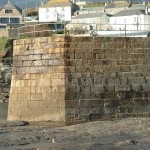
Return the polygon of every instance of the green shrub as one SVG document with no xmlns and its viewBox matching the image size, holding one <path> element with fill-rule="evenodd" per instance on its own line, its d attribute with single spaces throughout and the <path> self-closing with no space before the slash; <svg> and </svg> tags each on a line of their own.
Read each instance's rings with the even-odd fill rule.
<svg viewBox="0 0 150 150">
<path fill-rule="evenodd" d="M 0 51 L 7 50 L 7 48 L 11 47 L 12 45 L 12 40 L 11 40 L 6 37 L 2 37 L 1 39 L 0 37 Z"/>
</svg>

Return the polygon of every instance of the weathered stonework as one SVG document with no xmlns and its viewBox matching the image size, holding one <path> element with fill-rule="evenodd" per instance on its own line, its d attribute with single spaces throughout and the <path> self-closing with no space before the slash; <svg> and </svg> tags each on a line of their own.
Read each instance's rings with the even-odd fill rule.
<svg viewBox="0 0 150 150">
<path fill-rule="evenodd" d="M 12 82 L 11 86 L 9 107 L 8 120 L 23 120 L 34 121 L 47 120 L 68 122 L 85 121 L 100 118 L 109 118 L 129 116 L 150 116 L 150 97 L 149 93 L 150 89 L 150 74 L 149 70 L 150 48 L 150 38 L 113 38 L 91 37 L 61 37 L 57 36 L 55 37 L 46 37 L 31 39 L 16 40 L 14 43 L 14 56 Z"/>
<path fill-rule="evenodd" d="M 46 120 L 61 121 L 65 121 L 65 77 L 64 68 L 65 68 L 63 55 L 65 50 L 64 46 L 60 46 L 65 43 L 65 37 L 48 37 L 42 38 L 23 40 L 19 40 L 14 42 L 14 54 L 12 82 L 10 93 L 9 113 L 8 118 L 10 120 L 28 120 L 32 121 Z"/>
</svg>

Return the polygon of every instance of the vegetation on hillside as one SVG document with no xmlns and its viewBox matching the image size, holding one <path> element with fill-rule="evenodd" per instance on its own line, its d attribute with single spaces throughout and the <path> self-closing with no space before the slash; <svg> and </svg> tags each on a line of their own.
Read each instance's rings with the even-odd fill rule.
<svg viewBox="0 0 150 150">
<path fill-rule="evenodd" d="M 12 40 L 11 40 L 6 37 L 2 37 L 1 39 L 0 37 L 0 51 L 4 51 L 9 49 L 8 48 L 12 46 Z"/>
</svg>

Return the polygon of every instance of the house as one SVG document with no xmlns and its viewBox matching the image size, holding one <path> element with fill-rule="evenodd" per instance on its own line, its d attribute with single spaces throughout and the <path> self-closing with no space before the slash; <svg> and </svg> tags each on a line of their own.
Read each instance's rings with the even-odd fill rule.
<svg viewBox="0 0 150 150">
<path fill-rule="evenodd" d="M 75 16 L 82 14 L 95 13 L 100 13 L 104 12 L 104 8 L 102 7 L 89 7 L 87 8 L 83 8 L 79 10 L 78 9 L 75 13 Z"/>
<path fill-rule="evenodd" d="M 118 13 L 111 17 L 110 18 L 110 24 L 113 30 L 133 30 L 135 31 L 150 30 L 150 14 L 149 14 L 147 9 L 143 10 L 139 9 L 127 9 L 129 10 L 124 10 Z"/>
<path fill-rule="evenodd" d="M 45 1 L 49 2 L 47 1 L 49 0 L 44 0 L 44 1 L 42 0 L 30 1 L 24 0 L 26 1 L 16 3 L 19 4 L 16 6 L 19 6 L 22 10 L 22 14 L 24 18 L 24 21 L 27 23 L 37 23 L 38 21 L 38 13 L 39 7 L 45 3 Z"/>
<path fill-rule="evenodd" d="M 150 4 L 148 3 L 147 5 L 144 1 L 141 5 L 141 3 L 134 3 L 136 4 L 133 3 L 130 7 L 129 9 L 141 9 L 142 10 L 146 8 L 147 7 L 149 14 L 150 12 Z"/>
<path fill-rule="evenodd" d="M 15 5 L 9 1 L 5 4 L 5 5 L 0 8 L 0 28 L 2 29 L 12 27 L 16 25 L 19 26 L 17 25 L 22 24 L 24 23 L 23 21 L 22 12 L 20 8 L 19 8 Z"/>
<path fill-rule="evenodd" d="M 19 0 L 11 0 L 11 2 L 21 9 L 22 9 L 22 15 L 24 19 L 24 20 L 27 24 L 28 22 L 31 23 L 38 22 L 38 8 L 43 4 L 49 1 L 50 0 L 21 0 L 23 1 Z M 6 1 L 8 0 L 4 0 Z"/>
<path fill-rule="evenodd" d="M 71 17 L 74 12 L 80 8 L 76 5 L 76 4 L 69 0 L 52 0 L 47 3 L 46 3 L 40 7 L 39 8 L 39 22 L 67 22 L 71 21 Z"/>
<path fill-rule="evenodd" d="M 105 12 L 108 14 L 114 15 L 115 14 L 121 11 L 129 8 L 130 7 L 130 3 L 129 3 L 124 0 L 125 1 L 115 1 L 111 3 L 106 4 L 105 8 Z"/>
<path fill-rule="evenodd" d="M 71 23 L 66 26 L 69 28 L 73 28 L 82 27 L 84 29 L 91 30 L 95 30 L 106 29 L 109 24 L 109 17 L 105 14 L 107 13 L 102 12 L 104 13 L 95 13 L 81 14 L 77 16 L 73 17 L 72 16 L 72 20 Z"/>
</svg>

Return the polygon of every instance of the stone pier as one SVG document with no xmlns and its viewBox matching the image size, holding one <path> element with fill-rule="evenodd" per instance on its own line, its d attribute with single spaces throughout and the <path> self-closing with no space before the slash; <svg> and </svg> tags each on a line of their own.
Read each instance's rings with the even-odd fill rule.
<svg viewBox="0 0 150 150">
<path fill-rule="evenodd" d="M 114 38 L 92 37 L 77 37 L 53 36 L 51 37 L 45 37 L 29 39 L 23 39 L 14 41 L 13 65 L 12 72 L 12 77 L 9 104 L 8 120 L 16 120 L 39 121 L 47 120 L 54 121 L 70 122 L 94 120 L 97 119 L 133 116 L 150 116 L 150 38 Z"/>
</svg>

